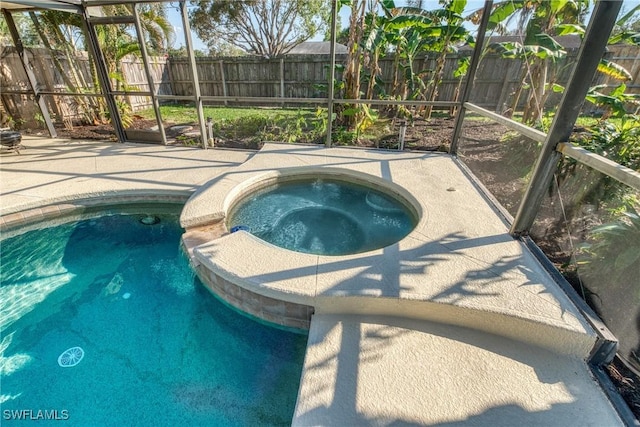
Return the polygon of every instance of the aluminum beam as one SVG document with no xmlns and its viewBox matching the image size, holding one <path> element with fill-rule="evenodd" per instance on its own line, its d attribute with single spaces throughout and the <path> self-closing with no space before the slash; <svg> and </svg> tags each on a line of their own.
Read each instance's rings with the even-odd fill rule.
<svg viewBox="0 0 640 427">
<path fill-rule="evenodd" d="M 205 150 L 207 147 L 208 139 L 206 125 L 203 110 L 203 102 L 200 90 L 200 85 L 196 65 L 195 57 L 191 35 L 190 26 L 188 18 L 186 3 L 185 1 L 180 1 L 180 9 L 182 20 L 185 39 L 185 43 L 189 59 L 189 62 L 192 76 L 194 96 L 203 146 Z"/>
<path fill-rule="evenodd" d="M 598 1 L 596 5 L 587 28 L 574 68 L 540 154 L 535 166 L 531 180 L 519 208 L 511 228 L 510 233 L 515 236 L 526 235 L 533 225 L 544 196 L 552 181 L 561 155 L 556 149 L 559 143 L 568 141 L 585 99 L 598 65 L 606 49 L 609 36 L 615 24 L 622 2 L 616 1 Z"/>
<path fill-rule="evenodd" d="M 133 5 L 133 12 L 134 22 L 136 30 L 138 42 L 140 46 L 143 65 L 148 82 L 150 95 L 158 127 L 162 142 L 165 146 L 167 142 L 166 136 L 160 113 L 159 102 L 156 95 L 156 89 L 153 77 L 149 63 L 148 54 L 144 40 L 142 27 L 140 23 L 140 18 L 138 9 L 138 5 L 137 3 Z"/>
<path fill-rule="evenodd" d="M 336 32 L 337 14 L 337 0 L 331 0 L 331 31 L 330 38 L 331 42 L 330 49 L 330 61 L 328 83 L 328 91 L 327 96 L 328 100 L 327 105 L 327 112 L 328 116 L 327 123 L 327 133 L 325 143 L 325 147 L 331 147 L 332 141 L 331 137 L 332 133 L 333 117 L 334 88 L 335 70 L 336 59 L 335 56 Z"/>
<path fill-rule="evenodd" d="M 456 155 L 458 143 L 461 133 L 466 111 L 465 103 L 469 100 L 473 86 L 477 69 L 479 64 L 485 37 L 493 5 L 493 0 L 486 0 L 484 6 L 482 16 L 474 49 L 467 74 L 466 80 L 460 101 L 461 106 L 458 111 L 451 140 L 449 154 Z"/>
<path fill-rule="evenodd" d="M 640 172 L 631 169 L 604 157 L 572 144 L 563 142 L 558 145 L 557 150 L 566 156 L 576 160 L 580 163 L 598 171 L 640 192 Z"/>
<path fill-rule="evenodd" d="M 122 143 L 126 141 L 126 136 L 115 98 L 112 92 L 110 84 L 109 75 L 98 39 L 95 27 L 90 21 L 90 17 L 86 8 L 82 6 L 83 23 L 85 27 L 86 36 L 90 53 L 93 57 L 95 64 L 98 78 L 110 115 L 112 124 L 118 140 Z"/>
</svg>

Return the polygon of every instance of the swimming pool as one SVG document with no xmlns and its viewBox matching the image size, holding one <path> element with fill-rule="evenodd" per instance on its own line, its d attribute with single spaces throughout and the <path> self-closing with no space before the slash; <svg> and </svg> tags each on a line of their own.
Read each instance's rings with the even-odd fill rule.
<svg viewBox="0 0 640 427">
<path fill-rule="evenodd" d="M 159 214 L 160 222 L 152 225 L 141 224 L 142 215 L 110 215 L 28 232 L 2 241 L 2 265 L 0 293 L 1 367 L 3 423 L 19 417 L 56 416 L 67 425 L 289 425 L 295 404 L 306 343 L 306 335 L 274 328 L 244 316 L 224 305 L 210 294 L 193 274 L 179 246 L 182 230 L 178 225 L 176 215 Z M 74 367 L 61 367 L 57 361 L 64 351 L 79 346 L 85 355 Z"/>
</svg>

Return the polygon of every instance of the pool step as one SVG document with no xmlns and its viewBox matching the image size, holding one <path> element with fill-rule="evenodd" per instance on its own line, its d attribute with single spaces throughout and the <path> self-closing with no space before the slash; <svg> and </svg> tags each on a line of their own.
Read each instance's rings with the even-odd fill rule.
<svg viewBox="0 0 640 427">
<path fill-rule="evenodd" d="M 578 357 L 565 356 L 534 346 L 502 337 L 458 327 L 387 316 L 325 315 L 315 314 L 312 321 L 297 403 L 292 426 L 327 425 L 438 425 L 506 426 L 525 425 L 548 426 L 620 426 L 624 425 L 584 361 Z"/>
</svg>

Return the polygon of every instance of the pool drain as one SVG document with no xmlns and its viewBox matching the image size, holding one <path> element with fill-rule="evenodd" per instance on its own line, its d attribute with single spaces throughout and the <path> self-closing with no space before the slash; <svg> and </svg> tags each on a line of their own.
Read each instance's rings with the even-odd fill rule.
<svg viewBox="0 0 640 427">
<path fill-rule="evenodd" d="M 58 358 L 58 362 L 59 366 L 64 367 L 71 367 L 75 366 L 83 359 L 84 355 L 84 350 L 80 347 L 73 347 L 64 351 Z"/>
<path fill-rule="evenodd" d="M 148 215 L 139 220 L 141 221 L 140 222 L 145 225 L 154 225 L 159 223 L 160 222 L 160 218 L 156 216 L 152 215 Z"/>
</svg>

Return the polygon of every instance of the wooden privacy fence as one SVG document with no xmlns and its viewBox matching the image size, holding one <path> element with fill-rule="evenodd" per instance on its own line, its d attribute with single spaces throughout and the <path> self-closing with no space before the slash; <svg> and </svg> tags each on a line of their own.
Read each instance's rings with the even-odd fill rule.
<svg viewBox="0 0 640 427">
<path fill-rule="evenodd" d="M 278 58 L 241 57 L 213 58 L 196 58 L 196 65 L 200 81 L 201 95 L 206 96 L 309 98 L 326 98 L 330 61 L 329 55 L 318 55 L 290 55 Z M 176 95 L 193 95 L 193 90 L 187 58 L 175 58 L 171 57 L 168 63 L 172 92 Z M 460 81 L 452 76 L 458 64 L 459 55 L 448 55 L 445 65 L 445 77 L 439 88 L 438 100 L 452 100 Z M 394 77 L 395 61 L 393 57 L 387 56 L 379 60 L 380 71 L 378 81 L 382 83 L 378 88 L 377 96 L 391 95 Z M 435 68 L 435 56 L 423 56 L 416 59 L 413 68 L 425 75 Z M 336 64 L 345 64 L 346 55 L 336 55 Z M 336 78 L 340 79 L 342 75 L 338 72 Z M 362 90 L 366 91 L 366 81 Z"/>
<path fill-rule="evenodd" d="M 245 57 L 195 58 L 200 84 L 202 96 L 301 98 L 322 98 L 327 96 L 327 84 L 330 60 L 329 55 L 289 55 L 278 58 Z M 476 76 L 471 101 L 483 107 L 500 113 L 511 107 L 514 92 L 523 85 L 523 62 L 517 59 L 504 59 L 496 55 L 488 54 L 483 57 Z M 29 48 L 26 55 L 33 66 L 39 86 L 38 90 L 56 92 L 68 90 L 52 55 L 65 72 L 70 74 L 73 69 L 80 77 L 83 86 L 74 89 L 80 92 L 100 93 L 93 87 L 89 60 L 85 52 L 71 59 L 58 52 L 52 53 L 44 48 Z M 14 117 L 29 118 L 37 117 L 37 107 L 24 95 L 4 93 L 8 90 L 27 90 L 27 79 L 15 49 L 5 47 L 0 52 L 0 89 L 3 107 Z M 193 96 L 193 87 L 188 58 L 153 57 L 150 61 L 155 87 L 159 94 L 186 96 Z M 633 80 L 627 83 L 627 92 L 640 93 L 640 49 L 636 46 L 619 45 L 608 48 L 607 59 L 620 64 L 632 74 Z M 461 81 L 453 76 L 461 55 L 469 55 L 470 51 L 447 55 L 443 79 L 438 88 L 438 101 L 453 101 Z M 120 63 L 128 91 L 150 91 L 141 60 L 131 55 Z M 76 96 L 46 96 L 47 102 L 55 119 L 64 118 L 77 119 L 81 117 Z M 376 96 L 391 95 L 396 65 L 391 55 L 379 60 L 379 88 Z M 554 65 L 550 78 L 562 85 L 567 81 L 578 50 L 569 50 L 567 56 Z M 436 55 L 424 55 L 414 59 L 413 68 L 426 82 L 436 65 Z M 133 112 L 151 107 L 151 97 L 131 95 L 125 98 Z M 616 81 L 599 74 L 592 84 L 619 85 Z M 560 99 L 561 94 L 552 94 L 546 108 L 552 108 Z M 207 100 L 207 104 L 238 104 L 230 99 L 223 101 Z M 523 105 L 528 96 L 526 88 L 520 97 L 518 107 Z M 346 55 L 337 55 L 337 64 L 345 63 Z M 366 90 L 367 79 L 364 78 L 362 92 Z"/>
<path fill-rule="evenodd" d="M 211 58 L 195 58 L 200 83 L 201 96 L 251 97 L 318 98 L 327 97 L 328 68 L 330 63 L 329 55 L 291 55 L 280 58 L 241 57 Z M 523 83 L 523 69 L 526 65 L 520 59 L 505 59 L 493 53 L 483 56 L 475 81 L 471 101 L 485 108 L 501 112 L 507 108 L 513 94 Z M 634 79 L 627 83 L 628 92 L 640 94 L 640 49 L 635 46 L 618 45 L 610 47 L 606 57 L 630 71 Z M 167 62 L 171 91 L 174 95 L 193 96 L 188 58 L 172 58 Z M 447 55 L 445 62 L 444 77 L 438 88 L 438 101 L 454 101 L 461 80 L 453 77 L 461 56 L 470 55 L 470 51 Z M 391 94 L 396 64 L 392 55 L 379 60 L 380 73 L 378 79 L 380 83 L 378 95 Z M 567 82 L 578 52 L 574 49 L 568 51 L 568 55 L 552 67 L 553 71 L 550 75 L 554 82 L 563 85 Z M 436 55 L 421 55 L 415 61 L 412 68 L 427 81 L 430 72 L 436 67 Z M 592 84 L 602 84 L 619 85 L 616 81 L 598 73 Z M 551 94 L 548 105 L 555 105 L 560 100 L 561 94 Z M 522 107 L 528 96 L 526 89 L 519 99 L 518 107 Z M 336 55 L 337 64 L 344 64 L 346 55 Z M 366 80 L 361 90 L 365 91 Z"/>
</svg>

